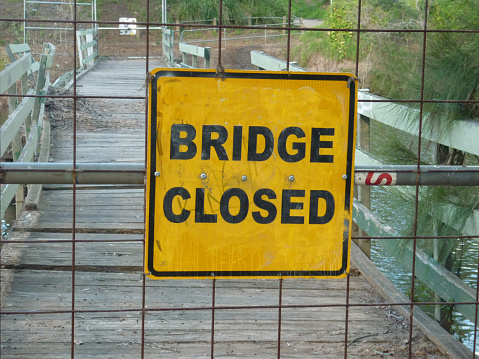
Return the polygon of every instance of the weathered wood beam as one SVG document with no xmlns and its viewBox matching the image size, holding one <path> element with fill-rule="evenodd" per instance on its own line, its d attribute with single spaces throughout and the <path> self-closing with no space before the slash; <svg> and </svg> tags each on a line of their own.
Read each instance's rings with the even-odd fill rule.
<svg viewBox="0 0 479 359">
<path fill-rule="evenodd" d="M 84 50 L 88 48 L 97 46 L 97 42 L 98 41 L 94 40 L 86 43 L 81 44 L 80 47 L 81 50 Z"/>
<path fill-rule="evenodd" d="M 0 94 L 3 94 L 5 92 L 21 78 L 29 69 L 31 65 L 32 61 L 32 56 L 28 53 L 23 56 L 18 60 L 13 63 L 2 71 L 0 73 Z"/>
<path fill-rule="evenodd" d="M 6 50 L 11 62 L 15 62 L 17 59 L 15 55 L 15 54 L 24 53 L 30 53 L 31 49 L 29 45 L 27 44 L 10 44 L 6 46 Z"/>
<path fill-rule="evenodd" d="M 81 35 L 85 35 L 94 34 L 96 33 L 96 30 L 94 29 L 87 29 L 85 30 L 78 30 L 77 33 Z"/>
<path fill-rule="evenodd" d="M 207 50 L 211 48 L 207 47 L 203 47 L 191 45 L 183 43 L 179 43 L 179 48 L 181 52 L 184 52 L 188 54 L 197 56 L 201 57 L 205 57 Z"/>
<path fill-rule="evenodd" d="M 36 129 L 32 129 L 25 145 L 17 161 L 20 162 L 30 162 L 32 159 L 35 151 L 37 147 L 38 138 L 38 134 Z M 4 217 L 5 212 L 16 193 L 21 186 L 18 184 L 8 184 L 2 188 L 1 195 L 1 204 L 0 213 L 1 217 Z"/>
<path fill-rule="evenodd" d="M 387 99 L 364 91 L 359 91 L 358 96 L 358 113 L 382 123 L 415 136 L 419 135 L 419 110 L 397 103 L 391 102 Z M 467 120 L 456 121 L 446 132 L 439 122 L 437 126 L 431 126 L 431 130 L 426 131 L 422 130 L 422 137 L 427 140 L 445 145 L 472 154 L 479 155 L 479 143 L 477 140 L 479 137 L 479 122 Z M 367 102 L 369 101 L 387 101 L 389 102 Z M 424 119 L 427 121 L 427 114 Z"/>
<path fill-rule="evenodd" d="M 38 158 L 38 162 L 43 163 L 47 163 L 50 156 L 50 138 L 51 133 L 50 129 L 50 122 L 45 120 L 43 127 L 41 139 L 40 149 L 40 153 Z M 41 184 L 34 184 L 30 186 L 27 197 L 25 200 L 25 204 L 24 206 L 26 210 L 37 210 L 41 198 L 43 185 Z M 39 112 L 43 114 L 43 110 Z"/>
<path fill-rule="evenodd" d="M 211 47 L 202 47 L 183 43 L 179 43 L 179 48 L 182 54 L 182 62 L 179 66 L 186 68 L 198 68 L 198 63 L 197 58 L 200 57 L 204 58 L 204 68 L 209 70 L 210 66 Z M 187 55 L 192 55 L 192 65 L 187 65 Z"/>
<path fill-rule="evenodd" d="M 0 147 L 0 157 L 4 155 L 15 136 L 18 132 L 33 109 L 35 102 L 35 97 L 25 97 L 20 104 L 15 110 L 8 118 L 6 122 L 2 126 L 0 130 L 0 136 L 1 140 Z M 26 95 L 34 95 L 34 90 L 30 89 Z"/>
<path fill-rule="evenodd" d="M 258 51 L 251 51 L 250 53 L 251 59 L 251 63 L 259 68 L 264 69 L 270 71 L 284 71 L 287 69 L 287 65 L 286 61 L 281 60 L 277 58 L 267 55 L 262 52 Z M 301 72 L 308 71 L 290 62 L 289 71 L 299 71 Z"/>
</svg>

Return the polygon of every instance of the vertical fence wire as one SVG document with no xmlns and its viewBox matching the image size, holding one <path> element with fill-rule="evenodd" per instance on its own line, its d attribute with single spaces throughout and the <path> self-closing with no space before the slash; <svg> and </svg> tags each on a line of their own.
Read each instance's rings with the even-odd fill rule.
<svg viewBox="0 0 479 359">
<path fill-rule="evenodd" d="M 211 358 L 214 358 L 215 346 L 215 317 L 216 297 L 216 279 L 213 275 L 212 284 L 212 298 L 211 319 L 211 337 L 210 342 L 211 340 L 210 347 L 210 352 Z"/>
<path fill-rule="evenodd" d="M 344 358 L 346 359 L 348 356 L 348 342 L 349 322 L 349 311 L 350 281 L 350 276 L 351 275 L 347 274 L 346 278 L 346 282 L 345 303 L 345 324 L 344 345 Z"/>
<path fill-rule="evenodd" d="M 218 41 L 218 60 L 217 69 L 218 73 L 223 71 L 222 58 L 222 29 L 221 27 L 223 23 L 223 0 L 219 0 L 219 16 Z"/>
<path fill-rule="evenodd" d="M 144 168 L 146 174 L 147 164 L 148 133 L 149 105 L 149 97 L 150 75 L 149 63 L 150 47 L 150 0 L 146 0 L 146 48 L 145 71 L 145 96 L 144 105 L 145 109 L 144 126 Z M 146 274 L 143 273 L 141 282 L 142 292 L 141 303 L 142 301 L 141 316 L 141 359 L 145 358 L 145 334 L 146 326 L 145 328 L 146 314 Z M 143 206 L 143 222 L 146 223 L 146 215 L 147 217 L 146 208 L 146 182 L 144 185 L 144 198 L 145 198 Z M 143 235 L 142 247 L 143 253 L 146 253 L 146 240 Z M 143 268 L 146 268 L 146 258 L 143 254 Z M 164 12 L 163 6 L 161 11 Z"/>
<path fill-rule="evenodd" d="M 279 282 L 278 303 L 278 324 L 277 345 L 277 358 L 279 359 L 281 356 L 281 340 L 282 320 L 282 310 L 283 290 L 283 279 L 284 278 L 280 277 Z"/>
<path fill-rule="evenodd" d="M 77 0 L 74 0 L 72 5 L 73 7 L 73 17 L 72 21 L 73 29 L 72 35 L 73 39 L 73 96 L 72 100 L 73 106 L 73 121 L 72 125 L 73 137 L 73 169 L 74 171 L 72 187 L 72 278 L 71 283 L 72 289 L 71 302 L 72 300 L 71 307 L 72 312 L 71 315 L 71 358 L 74 359 L 75 355 L 75 321 L 76 273 L 76 217 L 77 202 L 76 204 L 77 196 L 76 179 L 77 157 L 77 77 L 76 73 L 77 63 L 76 61 L 77 57 Z"/>
<path fill-rule="evenodd" d="M 475 306 L 475 320 L 474 324 L 473 345 L 473 359 L 477 358 L 476 357 L 477 343 L 477 338 L 478 340 L 477 334 L 478 330 L 477 325 L 479 318 L 479 252 L 478 250 L 477 264 L 476 281 Z"/>
<path fill-rule="evenodd" d="M 420 187 L 419 182 L 421 158 L 422 140 L 422 136 L 424 113 L 424 94 L 425 78 L 426 56 L 428 11 L 428 0 L 425 0 L 424 9 L 424 18 L 422 44 L 422 55 L 421 78 L 419 119 L 417 159 L 417 171 L 415 191 L 415 207 L 413 233 L 414 240 L 413 238 L 412 258 L 410 298 L 411 302 L 410 307 L 409 330 L 409 344 L 408 342 L 409 357 L 412 357 L 413 331 L 415 299 L 416 265 L 417 244 L 418 228 L 418 221 L 419 199 Z"/>
<path fill-rule="evenodd" d="M 291 25 L 291 18 L 292 4 L 291 0 L 289 0 L 288 5 L 288 21 L 287 40 L 286 59 L 286 71 L 290 71 L 290 55 L 291 41 L 291 29 L 290 31 Z"/>
<path fill-rule="evenodd" d="M 349 323 L 349 319 L 350 297 L 350 274 L 348 273 L 346 277 L 345 307 L 345 324 L 344 347 L 344 358 L 346 359 L 348 356 L 348 345 Z M 355 72 L 357 78 L 359 74 L 359 61 L 360 45 L 361 23 L 361 4 L 362 6 L 361 0 L 358 0 L 357 26 L 356 39 L 357 43 L 356 44 Z"/>
</svg>

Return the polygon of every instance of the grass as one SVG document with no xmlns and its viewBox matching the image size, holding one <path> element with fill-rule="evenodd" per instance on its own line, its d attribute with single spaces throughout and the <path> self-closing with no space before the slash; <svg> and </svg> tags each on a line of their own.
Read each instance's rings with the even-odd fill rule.
<svg viewBox="0 0 479 359">
<path fill-rule="evenodd" d="M 5 70 L 5 66 L 7 62 L 7 57 L 3 55 L 0 55 L 0 70 L 1 72 L 4 68 Z"/>
<path fill-rule="evenodd" d="M 315 0 L 317 1 L 311 0 L 292 0 L 292 14 L 298 17 L 309 19 L 325 19 L 327 15 L 327 9 L 329 4 L 329 0 Z"/>
<path fill-rule="evenodd" d="M 223 0 L 223 4 L 222 13 L 224 22 L 238 24 L 244 22 L 243 18 L 252 17 L 258 17 L 283 16 L 287 15 L 287 5 L 285 0 Z M 183 21 L 196 20 L 208 20 L 219 17 L 219 8 L 217 0 L 170 0 L 169 13 L 172 19 Z"/>
</svg>

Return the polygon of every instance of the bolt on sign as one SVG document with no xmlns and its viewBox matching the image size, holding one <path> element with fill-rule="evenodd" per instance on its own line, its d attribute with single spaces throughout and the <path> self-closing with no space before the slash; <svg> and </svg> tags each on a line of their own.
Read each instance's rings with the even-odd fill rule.
<svg viewBox="0 0 479 359">
<path fill-rule="evenodd" d="M 351 214 L 357 97 L 357 80 L 352 74 L 307 73 L 252 71 L 227 71 L 219 75 L 210 70 L 157 69 L 152 72 L 149 101 L 146 208 L 146 272 L 152 279 L 175 278 L 276 278 L 280 277 L 320 278 L 344 277 L 349 270 Z"/>
</svg>

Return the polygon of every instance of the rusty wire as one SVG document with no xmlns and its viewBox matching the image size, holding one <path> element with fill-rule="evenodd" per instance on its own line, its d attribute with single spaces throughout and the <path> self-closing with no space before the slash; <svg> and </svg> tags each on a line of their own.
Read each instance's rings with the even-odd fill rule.
<svg viewBox="0 0 479 359">
<path fill-rule="evenodd" d="M 146 276 L 142 274 L 142 293 L 141 324 L 141 358 L 144 358 L 145 352 L 145 329 L 146 307 Z M 146 14 L 147 18 L 146 31 L 146 48 L 145 71 L 145 76 L 148 80 L 149 76 L 149 41 L 150 31 L 149 27 L 150 13 L 150 0 L 147 0 L 146 5 L 147 9 Z M 147 159 L 148 137 L 148 126 L 147 126 L 149 115 L 149 107 L 145 106 L 145 117 L 144 121 L 145 125 L 145 140 L 144 161 L 145 167 L 144 169 L 146 174 Z M 146 223 L 146 183 L 144 187 L 145 198 L 145 202 L 143 208 L 143 215 L 144 223 Z M 149 83 L 145 83 L 145 104 L 147 103 L 148 99 Z M 144 254 L 145 252 L 145 241 L 143 237 L 142 244 L 142 248 Z M 146 260 L 143 256 L 143 268 L 145 265 Z"/>
</svg>

